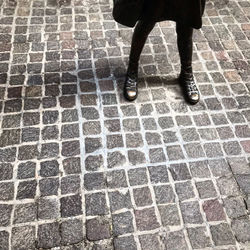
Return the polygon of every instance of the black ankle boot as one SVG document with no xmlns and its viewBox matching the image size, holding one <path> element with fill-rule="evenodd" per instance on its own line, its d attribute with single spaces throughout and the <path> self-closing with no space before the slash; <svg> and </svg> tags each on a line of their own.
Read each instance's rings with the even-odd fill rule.
<svg viewBox="0 0 250 250">
<path fill-rule="evenodd" d="M 126 78 L 124 85 L 124 97 L 129 101 L 133 101 L 137 98 L 138 92 L 138 63 L 130 63 L 127 71 Z"/>
<path fill-rule="evenodd" d="M 179 77 L 179 81 L 183 94 L 184 97 L 187 102 L 191 104 L 195 104 L 199 102 L 200 98 L 199 90 L 198 89 L 196 84 L 194 80 L 194 76 L 193 75 L 192 70 L 188 69 L 186 70 L 182 69 Z"/>
</svg>

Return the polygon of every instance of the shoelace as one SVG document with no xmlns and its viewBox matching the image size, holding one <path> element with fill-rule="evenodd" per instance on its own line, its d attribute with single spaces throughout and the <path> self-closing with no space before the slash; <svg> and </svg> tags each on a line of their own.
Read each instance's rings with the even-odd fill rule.
<svg viewBox="0 0 250 250">
<path fill-rule="evenodd" d="M 136 91 L 137 82 L 136 79 L 134 79 L 130 77 L 128 77 L 126 83 L 126 88 L 127 90 Z"/>
<path fill-rule="evenodd" d="M 188 94 L 190 95 L 194 94 L 198 94 L 199 92 L 194 80 L 193 75 L 194 74 L 190 73 L 185 72 L 182 76 L 185 81 L 183 82 L 186 82 L 186 86 Z"/>
<path fill-rule="evenodd" d="M 189 94 L 198 94 L 198 90 L 196 84 L 193 82 L 189 82 L 187 85 L 187 89 Z"/>
</svg>

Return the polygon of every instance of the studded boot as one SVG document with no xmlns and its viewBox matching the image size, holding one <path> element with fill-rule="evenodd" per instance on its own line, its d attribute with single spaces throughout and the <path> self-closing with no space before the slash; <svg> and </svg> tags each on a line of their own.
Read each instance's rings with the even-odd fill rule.
<svg viewBox="0 0 250 250">
<path fill-rule="evenodd" d="M 136 99 L 138 94 L 138 63 L 134 63 L 130 62 L 128 68 L 126 76 L 126 78 L 124 86 L 124 96 L 128 101 L 132 101 Z"/>
</svg>

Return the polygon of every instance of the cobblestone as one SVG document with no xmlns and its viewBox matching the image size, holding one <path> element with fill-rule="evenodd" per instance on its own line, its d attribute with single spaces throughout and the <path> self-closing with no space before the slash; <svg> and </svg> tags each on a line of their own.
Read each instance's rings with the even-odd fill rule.
<svg viewBox="0 0 250 250">
<path fill-rule="evenodd" d="M 109 193 L 109 198 L 111 210 L 112 211 L 114 212 L 121 209 L 126 208 L 128 209 L 132 207 L 131 197 L 129 192 L 127 190 L 126 194 L 125 192 L 114 191 Z"/>
<path fill-rule="evenodd" d="M 175 186 L 176 192 L 180 201 L 188 200 L 188 199 L 196 197 L 195 196 L 195 195 L 193 187 L 190 181 L 188 181 L 184 182 L 176 183 Z"/>
<path fill-rule="evenodd" d="M 79 242 L 83 240 L 83 224 L 82 220 L 76 219 L 70 219 L 72 220 L 67 220 L 62 222 L 61 225 L 61 244 L 63 245 L 74 244 Z"/>
<path fill-rule="evenodd" d="M 147 234 L 149 235 L 143 235 L 139 236 L 140 243 L 143 250 L 145 250 L 149 248 L 153 250 L 161 249 L 160 248 L 160 243 L 158 238 L 157 235 L 153 235 Z"/>
<path fill-rule="evenodd" d="M 202 182 L 197 182 L 196 185 L 199 195 L 201 199 L 216 197 L 217 195 L 217 194 L 216 190 L 212 181 L 206 181 Z"/>
<path fill-rule="evenodd" d="M 12 229 L 12 233 L 11 242 L 13 249 L 28 248 L 34 248 L 35 246 L 35 227 L 33 226 L 23 226 L 21 227 L 13 227 Z"/>
<path fill-rule="evenodd" d="M 201 224 L 203 220 L 201 215 L 198 202 L 194 201 L 195 202 L 189 202 L 181 203 L 180 208 L 181 206 L 181 210 L 183 217 L 183 219 L 185 223 L 197 224 Z"/>
<path fill-rule="evenodd" d="M 152 230 L 160 227 L 159 223 L 155 214 L 155 210 L 152 208 L 146 208 L 142 210 L 136 210 L 135 213 L 136 224 L 139 231 L 140 231 Z"/>
<path fill-rule="evenodd" d="M 127 103 L 122 93 L 133 30 L 116 23 L 111 14 L 113 1 L 109 0 L 96 1 L 70 0 L 0 0 L 0 185 L 0 249 L 60 249 L 64 250 L 83 249 L 133 250 L 194 249 L 249 249 L 250 150 L 249 43 L 249 3 L 243 0 L 218 1 L 207 0 L 202 30 L 194 30 L 193 72 L 201 94 L 201 101 L 196 105 L 189 105 L 183 100 L 177 79 L 180 67 L 174 22 L 162 22 L 156 25 L 149 38 L 141 56 L 139 74 L 139 95 L 135 102 Z"/>
<path fill-rule="evenodd" d="M 188 228 L 188 234 L 190 238 L 191 244 L 194 249 L 201 248 L 211 247 L 211 240 L 209 238 L 207 231 L 205 227 L 197 227 L 193 228 Z"/>
<path fill-rule="evenodd" d="M 92 241 L 107 239 L 111 237 L 110 232 L 110 226 L 108 220 L 107 220 L 100 218 L 96 218 L 98 219 L 93 219 L 89 220 L 86 222 L 87 234 L 87 238 Z"/>
<path fill-rule="evenodd" d="M 60 214 L 59 206 L 59 202 L 58 199 L 52 198 L 40 198 L 38 202 L 37 209 L 38 207 L 37 215 L 39 220 L 54 219 L 55 219 L 59 218 Z"/>
<path fill-rule="evenodd" d="M 235 244 L 235 240 L 233 236 L 232 232 L 228 224 L 223 223 L 221 224 L 215 225 L 210 227 L 211 232 L 212 236 L 212 238 L 216 246 L 227 245 L 231 244 L 233 245 Z"/>
<path fill-rule="evenodd" d="M 236 239 L 240 242 L 244 242 L 242 243 L 249 242 L 250 238 L 250 237 L 248 233 L 250 229 L 250 221 L 247 217 L 246 219 L 242 218 L 240 219 L 235 219 L 232 223 L 232 229 L 236 236 Z"/>
<path fill-rule="evenodd" d="M 174 231 L 167 234 L 163 241 L 166 248 L 169 249 L 176 249 L 174 250 L 181 249 L 185 249 L 187 248 L 187 244 L 185 239 L 183 231 Z"/>
<path fill-rule="evenodd" d="M 35 221 L 37 217 L 37 208 L 35 204 L 36 203 L 28 203 L 26 204 L 20 204 L 15 207 L 14 214 L 14 218 L 13 223 L 15 224 L 29 222 Z"/>
<path fill-rule="evenodd" d="M 130 212 L 127 212 L 123 213 L 112 215 L 113 227 L 115 237 L 116 236 L 120 235 L 134 232 L 133 219 L 133 217 L 131 213 Z"/>
<path fill-rule="evenodd" d="M 45 248 L 50 248 L 55 247 L 60 245 L 61 237 L 60 238 L 59 227 L 59 223 L 57 222 L 53 223 L 50 223 L 39 225 L 38 230 L 38 247 Z"/>
<path fill-rule="evenodd" d="M 98 192 L 99 193 L 88 194 L 85 196 L 86 214 L 87 215 L 104 215 L 108 213 L 107 202 L 106 198 L 104 193 Z"/>
<path fill-rule="evenodd" d="M 125 237 L 115 238 L 114 243 L 114 245 L 115 249 L 122 250 L 133 250 L 137 249 L 136 244 L 136 243 L 133 236 L 127 236 Z"/>
<path fill-rule="evenodd" d="M 59 179 L 57 178 L 44 178 L 39 181 L 39 187 L 42 198 L 44 196 L 47 196 L 58 195 L 59 183 Z"/>
</svg>

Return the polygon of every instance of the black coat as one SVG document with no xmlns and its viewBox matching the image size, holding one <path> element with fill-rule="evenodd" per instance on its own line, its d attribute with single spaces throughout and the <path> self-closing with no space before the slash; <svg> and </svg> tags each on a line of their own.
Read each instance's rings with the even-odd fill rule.
<svg viewBox="0 0 250 250">
<path fill-rule="evenodd" d="M 152 20 L 157 22 L 159 21 L 170 20 L 185 24 L 189 26 L 197 29 L 201 28 L 202 24 L 202 16 L 204 12 L 205 4 L 206 0 L 114 0 L 114 4 L 113 15 L 115 20 L 120 23 L 126 26 L 130 27 L 134 27 L 138 20 Z"/>
</svg>

